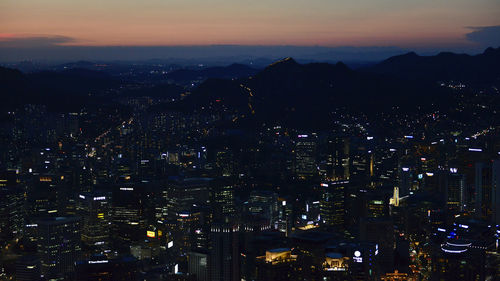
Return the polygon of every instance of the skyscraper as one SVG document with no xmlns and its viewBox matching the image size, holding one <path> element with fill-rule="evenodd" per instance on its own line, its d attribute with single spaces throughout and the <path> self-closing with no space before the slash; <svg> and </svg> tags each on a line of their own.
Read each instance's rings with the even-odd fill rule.
<svg viewBox="0 0 500 281">
<path fill-rule="evenodd" d="M 500 225 L 500 160 L 495 160 L 492 165 L 492 192 L 491 196 L 492 206 L 492 223 L 496 225 Z"/>
<path fill-rule="evenodd" d="M 322 192 L 320 203 L 320 216 L 321 220 L 325 225 L 338 228 L 339 229 L 343 229 L 345 225 L 345 217 L 346 213 L 345 202 L 346 186 L 348 183 L 348 181 L 334 181 L 330 182 L 321 184 Z"/>
<path fill-rule="evenodd" d="M 294 167 L 295 173 L 298 178 L 303 179 L 309 178 L 313 176 L 318 173 L 316 165 L 316 143 L 313 135 L 302 134 L 297 136 L 294 153 L 295 157 L 295 163 Z"/>
<path fill-rule="evenodd" d="M 79 217 L 49 217 L 38 220 L 38 252 L 41 259 L 41 270 L 44 275 L 49 278 L 64 278 L 71 275 L 75 269 L 75 263 L 79 257 L 81 252 L 80 240 L 81 232 L 81 225 Z"/>
<path fill-rule="evenodd" d="M 240 267 L 239 240 L 239 226 L 233 223 L 214 223 L 211 228 L 210 239 L 211 243 L 210 247 L 209 262 L 209 273 L 212 281 L 236 281 L 240 280 L 240 275 L 239 271 Z"/>
<path fill-rule="evenodd" d="M 97 192 L 79 193 L 77 200 L 77 214 L 82 217 L 82 242 L 88 247 L 94 249 L 104 249 L 109 246 L 109 234 L 111 226 L 110 224 L 111 220 L 111 197 L 109 193 Z"/>
<path fill-rule="evenodd" d="M 475 213 L 478 218 L 486 218 L 490 215 L 492 206 L 491 196 L 492 196 L 492 182 L 491 166 L 487 163 L 479 162 L 475 164 Z"/>
</svg>

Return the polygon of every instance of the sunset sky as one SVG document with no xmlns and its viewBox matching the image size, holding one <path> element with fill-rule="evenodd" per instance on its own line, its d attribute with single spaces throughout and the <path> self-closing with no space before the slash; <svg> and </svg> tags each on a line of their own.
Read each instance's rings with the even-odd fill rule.
<svg viewBox="0 0 500 281">
<path fill-rule="evenodd" d="M 334 46 L 346 45 L 361 46 L 393 45 L 398 46 L 433 45 L 439 46 L 468 44 L 465 34 L 471 31 L 471 27 L 493 26 L 500 23 L 500 0 L 423 0 L 415 1 L 393 0 L 237 0 L 74 0 L 1 0 L 0 5 L 0 33 L 2 38 L 53 37 L 65 38 L 60 44 L 101 46 L 118 45 L 130 46 L 167 45 L 241 44 L 246 45 L 311 45 Z"/>
<path fill-rule="evenodd" d="M 198 46 L 202 45 L 309 46 L 337 47 L 341 46 L 368 47 L 378 46 L 412 49 L 432 48 L 451 49 L 481 49 L 487 46 L 500 46 L 500 0 L 320 0 L 87 0 L 1 0 L 0 5 L 0 47 L 8 57 L 15 57 L 6 51 L 15 52 L 20 59 L 26 56 L 20 49 L 33 48 L 91 46 L 95 47 L 116 46 Z"/>
</svg>

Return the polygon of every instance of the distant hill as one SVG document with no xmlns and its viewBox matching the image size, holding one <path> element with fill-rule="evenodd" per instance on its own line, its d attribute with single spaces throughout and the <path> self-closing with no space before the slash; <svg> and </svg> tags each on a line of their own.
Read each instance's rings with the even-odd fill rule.
<svg viewBox="0 0 500 281">
<path fill-rule="evenodd" d="M 433 56 L 420 56 L 413 52 L 402 55 L 389 58 L 376 65 L 365 69 L 367 71 L 411 80 L 430 81 L 457 81 L 467 83 L 478 84 L 499 83 L 500 79 L 500 48 L 488 48 L 481 54 L 475 55 L 457 54 L 446 52 Z"/>
<path fill-rule="evenodd" d="M 446 101 L 449 92 L 433 83 L 411 83 L 377 74 L 354 71 L 350 69 L 343 63 L 331 64 L 322 63 L 300 64 L 291 58 L 286 58 L 272 64 L 253 76 L 248 78 L 231 80 L 209 79 L 192 92 L 183 102 L 183 106 L 198 109 L 202 108 L 211 110 L 219 108 L 228 108 L 237 111 L 259 123 L 264 122 L 277 121 L 296 126 L 327 126 L 333 110 L 337 107 L 343 107 L 353 110 L 361 110 L 368 113 L 389 110 L 394 106 L 404 107 L 408 110 L 419 110 L 418 106 L 431 106 Z"/>
<path fill-rule="evenodd" d="M 97 103 L 101 100 L 95 96 L 95 94 L 110 88 L 118 87 L 120 83 L 110 76 L 102 72 L 93 71 L 85 69 L 71 69 L 57 72 L 47 71 L 29 74 L 24 74 L 16 70 L 0 67 L 0 96 L 2 100 L 0 107 L 5 108 L 11 108 L 15 106 L 28 103 L 45 104 L 51 108 L 55 108 L 67 110 L 71 109 L 78 108 L 83 104 L 93 103 Z"/>
</svg>

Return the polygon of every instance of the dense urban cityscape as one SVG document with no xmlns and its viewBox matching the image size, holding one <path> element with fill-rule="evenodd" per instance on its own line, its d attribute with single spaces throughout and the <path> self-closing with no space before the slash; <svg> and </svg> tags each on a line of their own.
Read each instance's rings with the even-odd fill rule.
<svg viewBox="0 0 500 281">
<path fill-rule="evenodd" d="M 6 65 L 0 72 L 3 102 L 1 115 L 0 178 L 1 280 L 429 280 L 497 280 L 500 275 L 500 105 L 498 65 L 500 49 L 491 48 L 479 55 L 466 57 L 473 73 L 477 67 L 491 73 L 492 79 L 452 71 L 459 56 L 447 52 L 433 57 L 421 57 L 411 53 L 355 70 L 343 64 L 310 63 L 301 65 L 288 57 L 260 69 L 241 65 L 213 68 L 202 66 L 183 67 L 164 64 L 111 64 L 84 62 L 53 66 L 42 71 L 27 63 Z M 409 57 L 411 67 L 418 66 L 418 58 L 448 69 L 447 76 L 432 76 L 428 70 L 402 77 Z"/>
<path fill-rule="evenodd" d="M 474 281 L 500 281 L 500 0 L 352 0 L 208 0 L 0 0 L 0 281 Z"/>
</svg>

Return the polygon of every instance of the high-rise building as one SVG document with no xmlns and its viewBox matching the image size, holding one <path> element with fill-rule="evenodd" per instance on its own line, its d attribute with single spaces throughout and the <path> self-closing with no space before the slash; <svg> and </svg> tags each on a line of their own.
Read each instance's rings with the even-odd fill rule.
<svg viewBox="0 0 500 281">
<path fill-rule="evenodd" d="M 402 167 L 399 171 L 399 198 L 403 198 L 409 195 L 410 190 L 411 186 L 411 180 L 412 172 L 410 168 L 408 167 Z"/>
<path fill-rule="evenodd" d="M 330 182 L 321 184 L 322 193 L 320 203 L 320 218 L 324 225 L 333 227 L 337 228 L 341 231 L 345 226 L 345 219 L 346 213 L 345 198 L 347 189 L 346 185 L 350 182 L 346 181 L 334 181 Z"/>
<path fill-rule="evenodd" d="M 303 179 L 309 178 L 314 176 L 318 174 L 318 171 L 316 163 L 316 148 L 315 135 L 310 135 L 302 134 L 297 136 L 297 139 L 295 144 L 294 155 L 295 155 L 294 160 L 295 160 L 294 165 L 295 174 L 298 178 Z"/>
<path fill-rule="evenodd" d="M 200 249 L 196 251 L 192 251 L 188 253 L 188 272 L 190 275 L 194 275 L 197 281 L 209 281 L 208 258 L 209 254 L 205 251 Z"/>
<path fill-rule="evenodd" d="M 394 230 L 393 223 L 391 219 L 386 217 L 380 218 L 366 218 L 361 220 L 360 227 L 360 240 L 365 241 L 371 242 L 377 245 L 378 258 L 380 269 L 384 272 L 393 272 L 394 268 Z"/>
<path fill-rule="evenodd" d="M 3 242 L 9 241 L 15 237 L 20 237 L 23 227 L 25 215 L 24 208 L 24 189 L 17 182 L 17 176 L 14 170 L 6 172 L 0 173 L 0 244 L 4 244 Z"/>
<path fill-rule="evenodd" d="M 213 281 L 240 281 L 240 264 L 239 241 L 239 226 L 233 223 L 214 223 L 211 227 L 210 239 L 209 268 L 210 279 Z"/>
<path fill-rule="evenodd" d="M 38 251 L 41 261 L 41 268 L 42 274 L 49 278 L 65 278 L 73 273 L 75 269 L 75 263 L 79 258 L 81 251 L 80 241 L 81 237 L 81 223 L 79 217 L 48 217 L 37 220 L 38 228 Z"/>
<path fill-rule="evenodd" d="M 113 202 L 112 219 L 112 224 L 113 228 L 112 237 L 117 244 L 116 246 L 121 247 L 126 243 L 130 243 L 132 241 L 138 241 L 143 238 L 146 225 L 144 214 L 144 203 L 142 190 L 136 186 L 131 184 L 129 185 L 118 185 L 114 187 L 112 198 Z"/>
<path fill-rule="evenodd" d="M 445 174 L 444 189 L 445 198 L 448 208 L 453 209 L 459 211 L 463 211 L 465 207 L 466 201 L 466 188 L 465 183 L 466 185 L 466 179 L 464 174 L 458 173 L 458 168 L 450 168 L 450 172 Z"/>
<path fill-rule="evenodd" d="M 493 208 L 492 217 L 492 223 L 495 225 L 500 225 L 500 160 L 495 160 L 492 165 L 492 192 L 491 196 L 492 202 L 492 210 Z"/>
<path fill-rule="evenodd" d="M 479 162 L 475 164 L 475 215 L 479 218 L 487 218 L 491 215 L 492 205 L 492 197 L 492 179 L 491 166 L 487 163 Z"/>
<path fill-rule="evenodd" d="M 350 176 L 350 142 L 349 138 L 345 137 L 336 137 L 328 139 L 327 148 L 327 177 L 336 180 L 348 180 Z"/>
<path fill-rule="evenodd" d="M 219 179 L 211 182 L 211 201 L 213 208 L 214 218 L 219 219 L 232 216 L 235 212 L 234 197 L 234 184 L 227 180 L 223 179 Z"/>
<path fill-rule="evenodd" d="M 23 256 L 16 261 L 16 280 L 21 281 L 36 281 L 40 280 L 41 273 L 40 264 L 40 259 L 36 256 Z"/>
<path fill-rule="evenodd" d="M 82 219 L 82 241 L 86 247 L 97 250 L 109 248 L 109 240 L 111 225 L 111 194 L 107 192 L 88 192 L 86 193 L 79 193 L 77 200 L 77 213 Z"/>
</svg>

